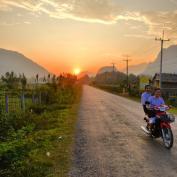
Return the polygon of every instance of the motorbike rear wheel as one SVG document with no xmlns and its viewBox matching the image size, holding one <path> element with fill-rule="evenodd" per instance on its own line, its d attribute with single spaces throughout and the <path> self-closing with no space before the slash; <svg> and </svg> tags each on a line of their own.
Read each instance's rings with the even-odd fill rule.
<svg viewBox="0 0 177 177">
<path fill-rule="evenodd" d="M 163 128 L 162 131 L 162 135 L 164 146 L 168 149 L 170 149 L 173 145 L 173 134 L 171 128 Z"/>
</svg>

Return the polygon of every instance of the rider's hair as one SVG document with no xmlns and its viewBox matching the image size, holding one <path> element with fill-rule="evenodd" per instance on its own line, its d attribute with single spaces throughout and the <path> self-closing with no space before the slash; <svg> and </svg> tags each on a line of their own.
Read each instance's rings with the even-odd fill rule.
<svg viewBox="0 0 177 177">
<path fill-rule="evenodd" d="M 145 89 L 148 89 L 146 88 L 150 87 L 149 83 L 148 85 L 145 85 Z"/>
<path fill-rule="evenodd" d="M 160 88 L 156 88 L 155 87 L 154 92 L 158 91 L 162 91 L 161 90 Z"/>
</svg>

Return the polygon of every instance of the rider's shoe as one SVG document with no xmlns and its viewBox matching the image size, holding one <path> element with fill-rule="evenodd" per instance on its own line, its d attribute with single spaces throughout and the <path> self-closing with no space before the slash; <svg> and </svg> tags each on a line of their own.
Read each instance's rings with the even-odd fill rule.
<svg viewBox="0 0 177 177">
<path fill-rule="evenodd" d="M 144 117 L 144 119 L 147 123 L 148 122 L 148 118 L 146 117 Z"/>
<path fill-rule="evenodd" d="M 150 135 L 151 132 L 148 126 L 148 124 L 145 128 L 148 134 L 149 133 Z"/>
<path fill-rule="evenodd" d="M 150 131 L 149 127 L 148 126 L 148 125 L 145 127 L 147 131 Z"/>
</svg>

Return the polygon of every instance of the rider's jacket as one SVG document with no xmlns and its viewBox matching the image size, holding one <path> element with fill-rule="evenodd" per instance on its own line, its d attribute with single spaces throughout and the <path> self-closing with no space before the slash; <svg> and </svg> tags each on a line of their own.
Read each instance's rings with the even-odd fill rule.
<svg viewBox="0 0 177 177">
<path fill-rule="evenodd" d="M 145 104 L 148 100 L 150 96 L 151 98 L 151 93 L 145 92 L 143 94 L 142 92 L 141 99 L 141 104 L 144 105 L 145 105 Z"/>
<path fill-rule="evenodd" d="M 148 100 L 151 106 L 158 106 L 166 104 L 165 103 L 162 97 L 156 98 L 158 97 L 152 96 L 151 97 L 150 96 Z"/>
</svg>

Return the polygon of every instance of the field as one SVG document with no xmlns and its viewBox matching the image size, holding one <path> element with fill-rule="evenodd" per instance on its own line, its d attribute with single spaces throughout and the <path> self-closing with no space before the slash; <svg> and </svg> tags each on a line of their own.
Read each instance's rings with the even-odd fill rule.
<svg viewBox="0 0 177 177">
<path fill-rule="evenodd" d="M 77 115 L 77 111 L 81 92 L 81 86 L 74 84 L 71 86 L 65 87 L 64 89 L 58 88 L 54 88 L 48 84 L 45 87 L 39 88 L 40 94 L 47 93 L 45 98 L 44 95 L 37 101 L 32 100 L 30 96 L 25 98 L 25 109 L 22 109 L 21 101 L 18 96 L 9 97 L 9 106 L 8 112 L 4 111 L 5 107 L 5 103 L 2 98 L 1 103 L 0 126 L 0 176 L 3 177 L 50 177 L 66 177 L 70 166 L 71 150 Z"/>
</svg>

